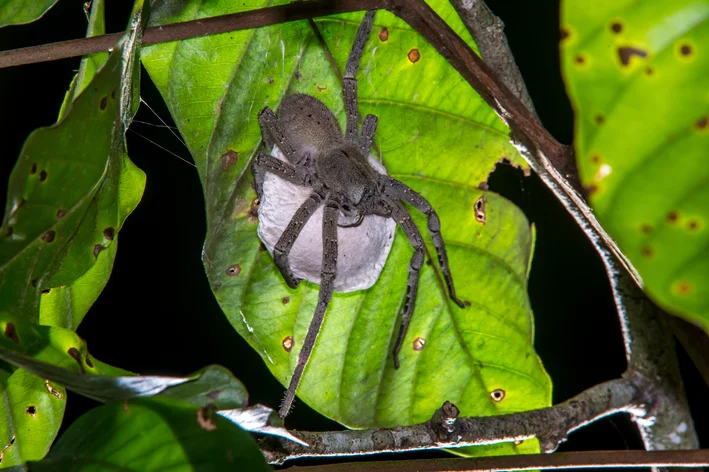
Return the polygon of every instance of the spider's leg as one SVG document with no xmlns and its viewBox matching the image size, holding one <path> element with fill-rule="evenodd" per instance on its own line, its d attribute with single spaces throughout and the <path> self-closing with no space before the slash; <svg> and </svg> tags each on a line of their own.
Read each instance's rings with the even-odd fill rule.
<svg viewBox="0 0 709 472">
<path fill-rule="evenodd" d="M 306 365 L 312 352 L 317 337 L 324 319 L 325 313 L 332 297 L 333 287 L 336 271 L 338 251 L 337 234 L 337 222 L 339 214 L 339 207 L 336 202 L 329 200 L 325 203 L 323 219 L 323 254 L 320 289 L 318 303 L 299 354 L 296 366 L 283 402 L 279 410 L 279 417 L 284 418 L 289 412 Z"/>
<path fill-rule="evenodd" d="M 262 135 L 267 148 L 271 150 L 274 144 L 278 146 L 290 162 L 297 163 L 297 158 L 295 149 L 289 141 L 275 113 L 267 106 L 258 113 L 258 120 L 262 130 Z"/>
<path fill-rule="evenodd" d="M 293 245 L 307 222 L 320 205 L 323 199 L 316 193 L 312 193 L 298 209 L 283 232 L 275 246 L 273 252 L 274 260 L 288 286 L 292 288 L 296 288 L 300 282 L 294 275 L 290 267 L 288 257 Z"/>
<path fill-rule="evenodd" d="M 300 186 L 309 186 L 310 182 L 310 176 L 298 168 L 269 155 L 259 152 L 254 160 L 252 164 L 252 168 L 254 176 L 254 186 L 259 197 L 262 198 L 262 188 L 266 172 L 272 173 L 282 179 Z"/>
<path fill-rule="evenodd" d="M 398 356 L 412 316 L 417 293 L 420 271 L 424 261 L 424 241 L 417 227 L 409 214 L 401 203 L 397 202 L 393 205 L 392 216 L 404 231 L 410 243 L 414 248 L 414 252 L 409 265 L 409 271 L 407 285 L 406 297 L 402 311 L 400 329 L 393 350 L 393 356 L 395 368 L 399 369 L 399 360 Z"/>
<path fill-rule="evenodd" d="M 378 122 L 378 118 L 374 115 L 369 114 L 365 116 L 362 128 L 362 133 L 360 139 L 360 147 L 364 155 L 367 156 L 368 155 L 373 142 Z"/>
<path fill-rule="evenodd" d="M 360 26 L 347 62 L 343 82 L 343 91 L 345 107 L 347 115 L 346 133 L 345 136 L 349 138 L 356 138 L 359 118 L 359 113 L 357 95 L 357 86 L 356 77 L 361 57 L 368 37 L 372 27 L 375 10 L 370 10 L 366 14 Z"/>
<path fill-rule="evenodd" d="M 386 186 L 386 192 L 390 197 L 400 199 L 410 204 L 423 213 L 427 215 L 428 221 L 428 230 L 432 239 L 438 256 L 439 264 L 443 273 L 450 297 L 459 307 L 464 308 L 465 306 L 464 302 L 457 298 L 451 273 L 444 241 L 440 232 L 440 221 L 438 215 L 428 201 L 422 196 L 404 184 L 392 178 L 388 178 L 388 182 Z"/>
</svg>

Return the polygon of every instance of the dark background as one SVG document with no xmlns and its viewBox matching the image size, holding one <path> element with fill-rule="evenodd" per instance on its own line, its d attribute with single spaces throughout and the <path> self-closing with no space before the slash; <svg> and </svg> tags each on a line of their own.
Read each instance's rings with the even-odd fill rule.
<svg viewBox="0 0 709 472">
<path fill-rule="evenodd" d="M 224 365 L 246 384 L 252 402 L 278 407 L 285 389 L 272 377 L 261 359 L 227 322 L 211 292 L 200 258 L 206 228 L 202 193 L 196 170 L 158 147 L 156 143 L 188 159 L 190 155 L 167 130 L 136 123 L 131 128 L 156 142 L 150 143 L 131 131 L 127 135 L 130 158 L 148 175 L 144 199 L 128 219 L 120 236 L 120 246 L 110 282 L 77 331 L 89 344 L 91 353 L 103 361 L 142 374 L 185 375 L 211 363 Z M 626 365 L 619 325 L 602 265 L 588 240 L 536 176 L 527 177 L 511 167 L 499 167 L 490 179 L 491 187 L 521 207 L 537 228 L 537 242 L 528 286 L 536 323 L 536 348 L 554 383 L 554 403 L 560 402 L 596 384 L 620 376 Z M 558 51 L 558 2 L 554 0 L 525 1 L 493 0 L 487 3 L 503 19 L 512 49 L 544 126 L 563 144 L 573 141 L 572 112 L 560 77 Z M 78 58 L 0 70 L 0 196 L 4 209 L 5 183 L 24 141 L 34 128 L 54 124 L 64 95 L 80 62 Z M 0 50 L 84 37 L 86 24 L 81 1 L 61 0 L 43 18 L 33 24 L 0 29 Z M 560 450 L 639 449 L 643 446 L 633 424 L 623 415 L 599 421 L 573 434 Z M 706 401 L 709 390 L 681 348 L 680 359 L 692 410 L 703 445 L 709 447 Z M 339 424 L 329 421 L 299 402 L 288 420 L 289 427 L 305 430 L 342 429 Z M 106 0 L 108 32 L 123 31 L 132 1 Z M 163 119 L 172 124 L 162 99 L 144 72 L 141 95 Z M 96 403 L 70 393 L 64 427 Z M 159 123 L 156 117 L 143 107 L 135 120 Z"/>
</svg>

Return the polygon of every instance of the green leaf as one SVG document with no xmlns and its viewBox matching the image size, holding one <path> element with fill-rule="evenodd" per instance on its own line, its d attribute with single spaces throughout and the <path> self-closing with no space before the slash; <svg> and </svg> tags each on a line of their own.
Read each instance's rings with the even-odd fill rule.
<svg viewBox="0 0 709 472">
<path fill-rule="evenodd" d="M 526 290 L 526 275 L 533 242 L 528 222 L 520 210 L 499 195 L 478 189 L 499 160 L 504 158 L 522 166 L 521 158 L 509 143 L 507 128 L 435 50 L 400 20 L 380 10 L 363 57 L 359 77 L 360 109 L 379 117 L 376 145 L 389 172 L 427 197 L 439 213 L 458 293 L 472 305 L 462 311 L 449 302 L 437 266 L 423 266 L 415 314 L 401 353 L 401 369 L 394 370 L 390 352 L 404 295 L 411 247 L 399 231 L 379 281 L 369 290 L 334 296 L 298 394 L 300 398 L 325 415 L 353 428 L 400 425 L 424 421 L 446 400 L 454 401 L 465 415 L 491 415 L 548 406 L 551 399 L 551 384 L 533 348 L 533 321 Z M 304 282 L 298 290 L 289 289 L 257 237 L 250 161 L 262 142 L 256 115 L 266 104 L 275 109 L 286 94 L 301 92 L 311 94 L 330 106 L 343 124 L 341 73 L 362 13 L 314 20 L 324 45 L 305 21 L 148 47 L 142 51 L 143 63 L 161 92 L 194 157 L 204 189 L 209 224 L 203 259 L 214 293 L 233 326 L 264 359 L 270 370 L 285 386 L 288 382 L 316 303 L 318 286 Z M 150 21 L 160 24 L 262 7 L 263 0 L 241 4 L 189 2 L 183 11 L 157 10 Z M 442 0 L 428 2 L 468 41 L 473 42 L 451 6 Z M 476 204 L 485 206 L 486 223 L 476 220 Z M 477 448 L 475 454 L 488 454 L 493 448 Z M 417 214 L 418 227 L 425 228 L 427 223 Z"/>
<path fill-rule="evenodd" d="M 30 1 L 24 0 L 0 0 L 0 27 L 11 25 L 29 23 L 41 18 L 58 0 L 34 0 Z"/>
<path fill-rule="evenodd" d="M 141 199 L 146 177 L 128 158 L 125 150 L 124 131 L 132 116 L 132 93 L 129 86 L 138 77 L 135 73 L 136 33 L 126 37 L 88 88 L 75 99 L 67 113 L 56 125 L 34 131 L 26 142 L 10 178 L 6 211 L 0 234 L 0 309 L 21 315 L 32 321 L 75 329 L 106 283 L 113 263 L 117 234 L 125 219 Z M 46 300 L 38 310 L 42 291 Z"/>
<path fill-rule="evenodd" d="M 108 58 L 108 52 L 98 52 L 82 57 L 79 70 L 72 81 L 69 89 L 67 92 L 59 114 L 60 119 L 65 115 L 74 99 L 87 87 L 99 69 L 104 64 Z M 91 9 L 88 18 L 88 22 L 87 37 L 99 36 L 106 33 L 105 28 L 104 5 L 103 0 L 94 0 L 91 2 Z"/>
<path fill-rule="evenodd" d="M 100 471 L 133 470 L 146 472 L 155 471 L 199 471 L 232 470 L 264 471 L 269 469 L 254 439 L 239 427 L 209 410 L 178 400 L 154 397 L 109 404 L 94 409 L 82 416 L 63 434 L 46 459 L 30 465 L 31 471 Z"/>
<path fill-rule="evenodd" d="M 115 236 L 123 221 L 140 199 L 145 177 L 126 157 L 123 134 L 133 112 L 131 88 L 138 63 L 134 60 L 140 38 L 142 2 L 138 2 L 128 32 L 116 46 L 111 57 L 84 92 L 76 98 L 62 120 L 54 126 L 37 130 L 28 138 L 10 178 L 6 211 L 0 233 L 0 312 L 9 313 L 25 326 L 38 322 L 75 329 L 103 287 L 112 264 L 98 263 L 104 266 L 95 270 L 96 261 L 115 253 Z M 0 363 L 0 394 L 3 400 L 0 410 L 0 466 L 8 467 L 43 458 L 58 431 L 66 402 L 64 388 L 4 363 Z M 3 329 L 4 338 L 14 342 L 19 333 L 6 325 Z M 44 354 L 43 344 L 30 344 L 30 355 Z M 50 302 L 40 310 L 40 295 L 49 291 Z"/>
<path fill-rule="evenodd" d="M 709 170 L 706 157 L 709 144 L 709 33 L 709 0 L 664 0 L 644 2 L 603 0 L 590 9 L 585 1 L 565 0 L 562 9 L 562 27 L 567 36 L 562 42 L 563 69 L 570 97 L 576 113 L 576 155 L 582 182 L 588 188 L 592 205 L 602 223 L 637 269 L 651 298 L 668 311 L 682 315 L 709 330 Z"/>
</svg>

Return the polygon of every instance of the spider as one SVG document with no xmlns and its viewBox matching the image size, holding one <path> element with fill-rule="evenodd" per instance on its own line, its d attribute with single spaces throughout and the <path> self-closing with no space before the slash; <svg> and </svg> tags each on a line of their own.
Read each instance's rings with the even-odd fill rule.
<svg viewBox="0 0 709 472">
<path fill-rule="evenodd" d="M 297 275 L 320 285 L 318 301 L 279 414 L 283 418 L 289 413 L 298 386 L 324 319 L 333 291 L 350 291 L 368 288 L 376 282 L 390 249 L 396 223 L 402 228 L 414 250 L 410 263 L 405 301 L 402 309 L 400 329 L 393 348 L 394 368 L 400 367 L 398 355 L 412 315 L 417 292 L 420 270 L 424 261 L 424 240 L 403 203 L 407 203 L 427 215 L 428 229 L 434 244 L 450 297 L 462 309 L 465 305 L 456 296 L 438 216 L 428 201 L 409 187 L 387 175 L 383 167 L 369 155 L 379 118 L 370 114 L 364 118 L 360 135 L 356 75 L 364 48 L 372 27 L 375 11 L 368 11 L 361 23 L 348 59 L 343 80 L 343 92 L 346 115 L 346 129 L 344 135 L 333 113 L 319 99 L 303 94 L 288 95 L 280 105 L 278 117 L 268 106 L 259 111 L 258 117 L 265 145 L 276 157 L 259 152 L 252 165 L 255 189 L 262 204 L 259 210 L 259 235 L 271 253 L 278 268 L 288 286 L 295 289 L 302 279 Z M 278 187 L 299 190 L 307 192 L 289 222 L 280 221 L 280 235 L 263 229 L 270 219 L 283 219 L 282 212 L 271 203 L 268 210 L 264 205 Z M 308 222 L 317 211 L 322 219 L 322 247 L 318 237 L 309 237 L 299 246 L 319 246 L 308 254 L 299 254 L 297 264 L 289 263 L 289 255 Z M 353 257 L 338 253 L 338 233 L 342 240 L 355 239 L 354 259 L 366 252 L 374 254 L 368 264 L 352 264 Z M 280 195 L 280 205 L 287 205 L 294 197 Z M 363 226 L 367 227 L 366 238 L 354 232 Z M 316 264 L 316 270 L 307 270 L 307 263 Z M 341 274 L 337 266 L 343 266 L 349 273 Z M 273 185 L 274 180 L 280 180 L 286 187 Z M 321 254 L 320 261 L 312 260 Z"/>
</svg>

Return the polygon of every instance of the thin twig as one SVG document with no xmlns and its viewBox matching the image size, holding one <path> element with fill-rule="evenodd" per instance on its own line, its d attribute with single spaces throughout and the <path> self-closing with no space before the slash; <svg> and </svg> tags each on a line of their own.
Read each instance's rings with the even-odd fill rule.
<svg viewBox="0 0 709 472">
<path fill-rule="evenodd" d="M 648 400 L 653 398 L 654 393 L 642 378 L 627 377 L 599 384 L 564 402 L 552 407 L 497 416 L 477 417 L 458 417 L 459 409 L 447 401 L 429 421 L 415 425 L 390 428 L 325 432 L 290 432 L 310 446 L 304 447 L 292 442 L 275 438 L 267 438 L 261 441 L 261 448 L 270 463 L 282 463 L 287 460 L 306 457 L 337 457 L 369 454 L 484 445 L 502 442 L 517 442 L 536 437 L 544 452 L 552 452 L 566 439 L 569 433 L 599 418 L 620 412 L 642 415 Z"/>
<path fill-rule="evenodd" d="M 709 449 L 691 451 L 656 451 L 652 452 L 623 450 L 624 451 L 591 451 L 560 453 L 545 455 L 520 455 L 468 458 L 424 459 L 397 461 L 361 462 L 300 467 L 296 465 L 285 470 L 296 472 L 346 472 L 350 471 L 365 472 L 439 472 L 448 471 L 471 472 L 485 472 L 515 470 L 532 470 L 536 469 L 555 470 L 583 468 L 658 467 L 709 467 Z"/>
</svg>

